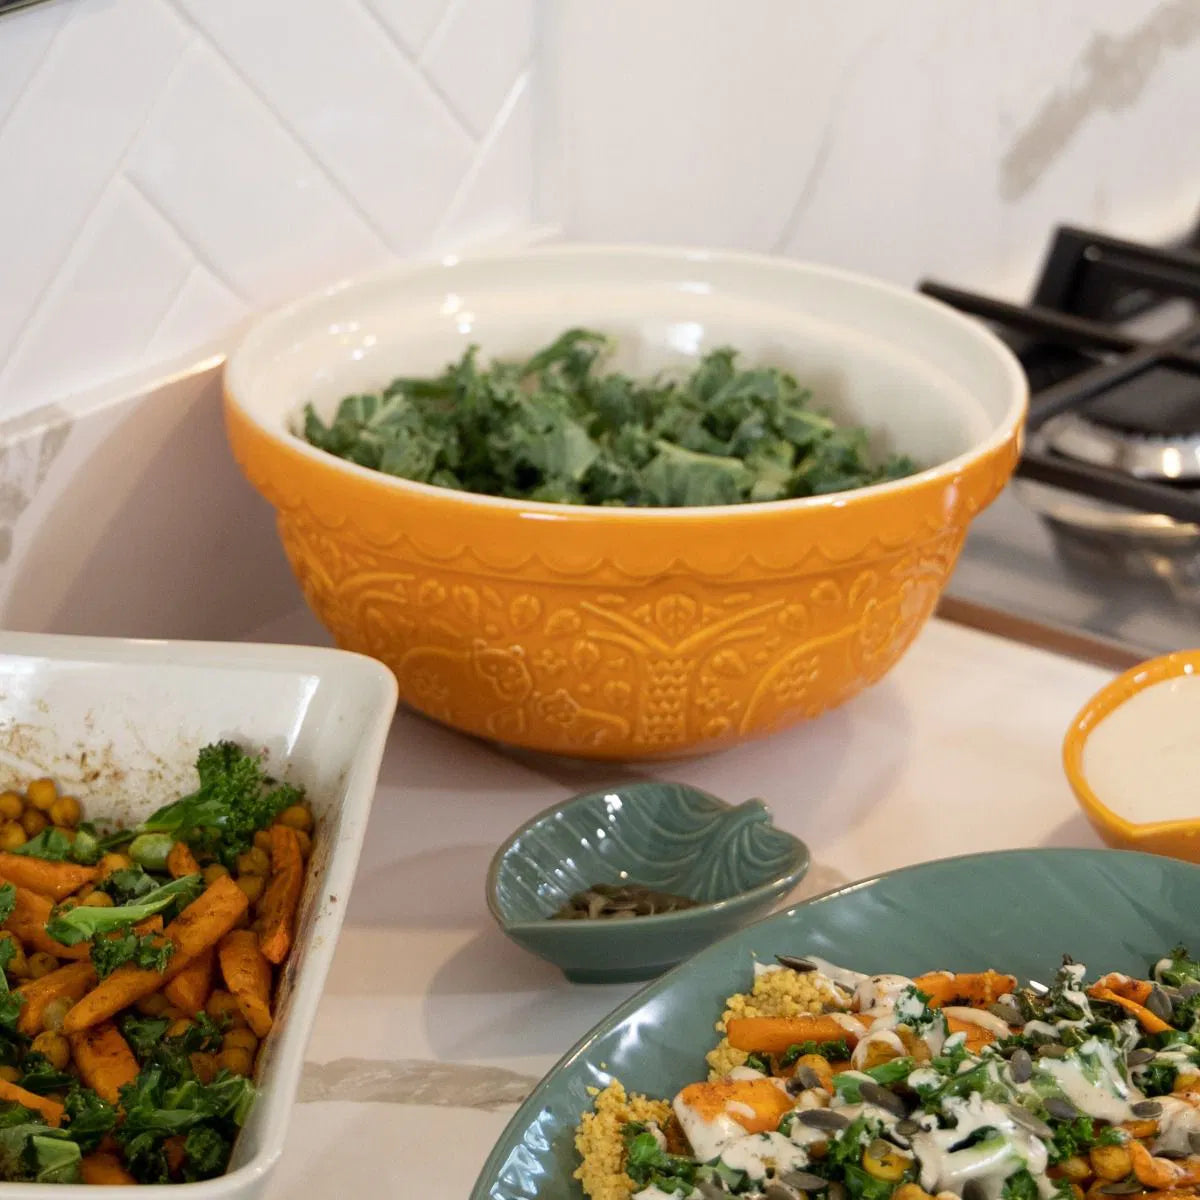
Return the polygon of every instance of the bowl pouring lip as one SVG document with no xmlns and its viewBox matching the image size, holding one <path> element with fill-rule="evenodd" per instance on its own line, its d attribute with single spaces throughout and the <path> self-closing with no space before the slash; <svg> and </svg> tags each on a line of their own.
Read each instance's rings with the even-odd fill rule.
<svg viewBox="0 0 1200 1200">
<path fill-rule="evenodd" d="M 1188 834 L 1200 829 L 1200 817 L 1144 822 L 1131 821 L 1106 805 L 1091 785 L 1083 764 L 1083 758 L 1090 735 L 1103 721 L 1125 703 L 1149 687 L 1178 678 L 1200 673 L 1200 648 L 1173 652 L 1136 664 L 1104 685 L 1079 710 L 1067 728 L 1062 747 L 1063 768 L 1073 792 L 1084 812 L 1129 842 L 1142 843 L 1160 838 Z"/>
<path fill-rule="evenodd" d="M 311 462 L 390 489 L 461 506 L 496 509 L 543 521 L 594 519 L 601 512 L 605 521 L 705 520 L 717 516 L 741 520 L 776 511 L 840 509 L 850 497 L 899 494 L 924 484 L 953 479 L 1020 436 L 1028 406 L 1028 380 L 1015 354 L 982 323 L 929 296 L 852 271 L 769 255 L 672 245 L 560 243 L 521 251 L 506 251 L 406 264 L 347 279 L 264 314 L 252 325 L 225 363 L 224 384 L 226 403 L 265 436 Z M 1006 374 L 1011 400 L 1006 413 L 986 437 L 959 455 L 905 477 L 839 493 L 743 504 L 660 508 L 580 506 L 485 495 L 411 481 L 355 464 L 315 447 L 282 422 L 262 420 L 254 404 L 243 400 L 254 374 L 256 354 L 276 331 L 324 300 L 351 293 L 357 287 L 445 273 L 449 286 L 455 271 L 471 270 L 471 266 L 533 260 L 586 260 L 616 256 L 661 262 L 666 266 L 702 266 L 706 264 L 839 280 L 928 312 L 990 355 Z"/>
<path fill-rule="evenodd" d="M 723 916 L 754 904 L 771 900 L 799 882 L 811 867 L 811 853 L 806 842 L 774 824 L 769 807 L 761 799 L 751 799 L 735 805 L 699 788 L 686 784 L 672 784 L 713 802 L 728 812 L 756 805 L 761 812 L 761 820 L 791 844 L 791 866 L 766 882 L 715 901 L 698 903 L 686 909 L 640 917 L 633 922 L 555 921 L 547 917 L 533 921 L 512 921 L 506 915 L 497 897 L 499 872 L 504 861 L 519 840 L 538 826 L 557 815 L 578 807 L 600 795 L 663 786 L 659 781 L 649 780 L 596 789 L 574 795 L 566 800 L 549 806 L 530 818 L 505 839 L 490 860 L 485 885 L 487 907 L 494 918 L 507 934 L 532 932 L 551 937 L 606 936 L 603 931 L 618 931 L 635 927 L 639 930 L 666 928 L 705 916 Z"/>
</svg>

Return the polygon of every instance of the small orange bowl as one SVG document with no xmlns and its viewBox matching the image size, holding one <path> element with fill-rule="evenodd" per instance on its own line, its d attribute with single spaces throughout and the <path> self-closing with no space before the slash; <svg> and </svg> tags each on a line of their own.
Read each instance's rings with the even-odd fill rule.
<svg viewBox="0 0 1200 1200">
<path fill-rule="evenodd" d="M 309 604 L 341 646 L 377 657 L 393 669 L 405 703 L 453 727 L 482 737 L 556 754 L 626 760 L 706 752 L 764 735 L 832 708 L 879 679 L 899 660 L 937 604 L 971 522 L 1009 480 L 1019 452 L 1027 385 L 1015 356 L 982 325 L 917 293 L 825 268 L 722 252 L 561 246 L 396 270 L 307 299 L 261 320 L 229 360 L 225 376 L 229 440 L 246 476 L 276 509 L 282 542 Z M 842 420 L 871 430 L 875 450 L 907 453 L 926 468 L 906 478 L 846 493 L 736 506 L 645 509 L 559 505 L 470 494 L 394 478 L 326 454 L 298 435 L 298 416 L 309 400 L 327 417 L 346 394 L 378 389 L 396 375 L 435 372 L 476 342 L 484 359 L 527 354 L 575 324 L 600 329 L 615 339 L 614 368 L 642 377 L 690 366 L 712 346 L 733 345 L 752 361 L 790 368 Z"/>
<path fill-rule="evenodd" d="M 1172 653 L 1138 664 L 1107 684 L 1088 701 L 1076 716 L 1066 734 L 1063 746 L 1063 764 L 1070 785 L 1085 816 L 1102 839 L 1110 846 L 1159 854 L 1192 862 L 1200 862 L 1200 791 L 1197 797 L 1197 816 L 1193 818 L 1139 822 L 1128 819 L 1108 806 L 1089 777 L 1085 764 L 1085 753 L 1089 740 L 1099 725 L 1149 687 L 1192 676 L 1200 676 L 1200 649 Z M 1198 730 L 1196 760 L 1200 766 L 1200 734 Z"/>
</svg>

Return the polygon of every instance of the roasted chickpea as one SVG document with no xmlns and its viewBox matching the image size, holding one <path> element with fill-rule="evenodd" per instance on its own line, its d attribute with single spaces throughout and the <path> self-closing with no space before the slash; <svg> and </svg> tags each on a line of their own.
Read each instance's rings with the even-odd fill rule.
<svg viewBox="0 0 1200 1200">
<path fill-rule="evenodd" d="M 271 839 L 269 831 L 265 830 L 259 830 L 254 835 L 253 842 L 254 846 L 268 853 L 270 852 L 271 844 Z"/>
<path fill-rule="evenodd" d="M 0 1079 L 10 1083 L 16 1083 L 21 1077 L 21 1073 L 16 1067 L 8 1066 L 0 1066 Z"/>
<path fill-rule="evenodd" d="M 207 1014 L 215 1021 L 219 1023 L 223 1021 L 236 1024 L 241 1017 L 241 1011 L 234 996 L 230 992 L 216 988 L 210 995 L 205 1007 Z"/>
<path fill-rule="evenodd" d="M 79 800 L 72 796 L 60 796 L 49 806 L 48 813 L 51 821 L 56 825 L 72 827 L 78 824 L 83 814 Z"/>
<path fill-rule="evenodd" d="M 235 881 L 251 903 L 256 902 L 264 891 L 266 881 L 262 875 L 253 874 L 240 875 Z"/>
<path fill-rule="evenodd" d="M 98 865 L 99 876 L 102 880 L 117 871 L 130 868 L 133 864 L 132 859 L 126 854 L 109 852 L 103 855 L 100 859 Z"/>
<path fill-rule="evenodd" d="M 47 811 L 58 797 L 57 787 L 53 780 L 46 778 L 40 778 L 32 781 L 26 788 L 26 795 L 30 804 L 41 811 Z"/>
<path fill-rule="evenodd" d="M 215 863 L 207 866 L 203 869 L 202 877 L 206 885 L 213 883 L 217 879 L 229 874 L 229 872 L 224 866 Z"/>
<path fill-rule="evenodd" d="M 70 1045 L 67 1038 L 60 1033 L 47 1031 L 36 1036 L 33 1040 L 31 1046 L 32 1050 L 43 1055 L 57 1071 L 65 1070 L 71 1059 Z"/>
<path fill-rule="evenodd" d="M 296 830 L 307 832 L 313 828 L 313 817 L 307 805 L 297 804 L 284 809 L 277 819 L 277 823 L 290 827 Z"/>
<path fill-rule="evenodd" d="M 92 907 L 112 907 L 115 903 L 112 897 L 108 894 L 102 891 L 94 890 L 84 898 L 81 902 L 83 906 Z"/>
<path fill-rule="evenodd" d="M 34 979 L 40 978 L 57 969 L 60 965 L 59 961 L 54 955 L 40 951 L 28 956 L 28 967 L 30 977 Z"/>
<path fill-rule="evenodd" d="M 0 850 L 10 851 L 24 844 L 28 839 L 22 826 L 17 820 L 0 823 Z"/>
<path fill-rule="evenodd" d="M 134 1006 L 138 1012 L 145 1016 L 158 1017 L 163 1016 L 170 1007 L 169 1002 L 161 992 L 154 992 L 137 1000 Z"/>
<path fill-rule="evenodd" d="M 60 1030 L 67 1013 L 73 1006 L 74 1002 L 68 997 L 59 997 L 48 1002 L 44 1009 L 42 1018 L 43 1028 L 48 1031 L 56 1032 Z"/>
<path fill-rule="evenodd" d="M 200 1082 L 206 1084 L 211 1082 L 217 1071 L 216 1059 L 211 1053 L 197 1052 L 190 1055 L 190 1062 L 193 1070 Z"/>
<path fill-rule="evenodd" d="M 45 813 L 35 808 L 27 808 L 20 818 L 20 824 L 28 837 L 33 838 L 43 831 L 49 823 Z"/>
<path fill-rule="evenodd" d="M 173 1020 L 167 1030 L 166 1036 L 172 1038 L 182 1037 L 190 1031 L 193 1027 L 193 1022 L 189 1019 L 181 1017 Z"/>
<path fill-rule="evenodd" d="M 24 809 L 24 800 L 20 794 L 11 790 L 0 792 L 0 818 L 11 821 L 19 819 Z"/>
<path fill-rule="evenodd" d="M 253 1069 L 253 1056 L 251 1052 L 243 1049 L 233 1048 L 222 1050 L 216 1057 L 216 1062 L 218 1069 L 225 1069 L 235 1074 L 246 1076 L 251 1074 Z"/>
<path fill-rule="evenodd" d="M 240 1049 L 252 1054 L 256 1051 L 258 1044 L 258 1037 L 248 1028 L 232 1028 L 223 1036 L 222 1045 L 222 1050 Z"/>
<path fill-rule="evenodd" d="M 267 852 L 257 847 L 252 848 L 237 857 L 237 868 L 239 876 L 247 874 L 254 875 L 265 875 L 270 869 L 270 858 Z"/>
</svg>

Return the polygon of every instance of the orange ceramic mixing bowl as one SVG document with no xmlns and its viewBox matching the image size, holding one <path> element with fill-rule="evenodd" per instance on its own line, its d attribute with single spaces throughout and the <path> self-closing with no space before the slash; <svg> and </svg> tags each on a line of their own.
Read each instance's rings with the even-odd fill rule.
<svg viewBox="0 0 1200 1200">
<path fill-rule="evenodd" d="M 720 253 L 609 247 L 558 247 L 398 270 L 308 299 L 261 320 L 229 361 L 226 377 L 228 431 L 235 455 L 250 481 L 277 510 L 280 537 L 308 602 L 342 647 L 371 654 L 393 668 L 407 704 L 451 726 L 506 743 L 575 756 L 633 759 L 708 751 L 777 730 L 836 706 L 887 673 L 935 608 L 973 517 L 997 496 L 1015 466 L 1026 403 L 1025 377 L 1012 354 L 982 326 L 916 293 L 836 271 L 766 258 Z M 615 367 L 643 376 L 730 343 L 752 361 L 789 367 L 840 418 L 873 430 L 877 449 L 909 453 L 927 468 L 907 479 L 839 495 L 750 505 L 687 509 L 584 508 L 484 497 L 398 480 L 331 457 L 296 436 L 297 415 L 310 399 L 327 415 L 347 393 L 380 387 L 397 374 L 433 373 L 476 341 L 484 358 L 530 352 L 574 324 L 598 328 L 617 340 Z"/>
</svg>

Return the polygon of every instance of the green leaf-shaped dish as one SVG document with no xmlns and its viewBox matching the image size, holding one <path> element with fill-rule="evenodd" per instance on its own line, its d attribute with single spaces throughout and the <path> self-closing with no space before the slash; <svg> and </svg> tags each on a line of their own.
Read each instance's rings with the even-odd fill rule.
<svg viewBox="0 0 1200 1200">
<path fill-rule="evenodd" d="M 1150 963 L 1179 942 L 1200 951 L 1200 867 L 1164 857 L 1122 851 L 1052 849 L 979 854 L 907 868 L 838 890 L 759 922 L 700 953 L 623 1004 L 562 1059 L 520 1107 L 489 1158 L 471 1194 L 471 1200 L 581 1199 L 572 1134 L 582 1112 L 591 1106 L 590 1088 L 603 1088 L 615 1077 L 629 1090 L 666 1098 L 707 1073 L 703 1054 L 715 1044 L 714 1024 L 728 995 L 750 988 L 755 958 L 770 963 L 776 954 L 815 954 L 866 972 L 916 973 L 929 969 L 979 970 L 992 967 L 1029 979 L 1049 980 L 1067 952 L 1096 973 L 1114 970 L 1143 975 Z"/>
<path fill-rule="evenodd" d="M 507 935 L 527 950 L 558 965 L 575 982 L 612 982 L 652 978 L 720 937 L 764 914 L 804 876 L 810 861 L 805 843 L 771 824 L 770 813 L 760 799 L 733 806 L 687 785 L 644 782 L 583 794 L 544 811 L 514 833 L 493 858 L 487 878 L 488 906 Z M 669 913 L 622 920 L 555 921 L 549 918 L 575 894 L 597 883 L 616 883 L 626 879 L 703 902 L 698 906 Z"/>
</svg>

